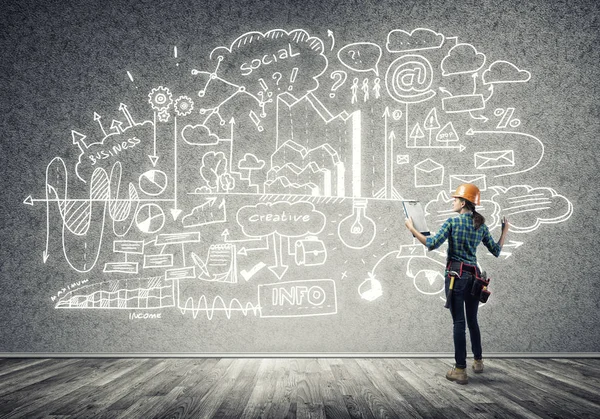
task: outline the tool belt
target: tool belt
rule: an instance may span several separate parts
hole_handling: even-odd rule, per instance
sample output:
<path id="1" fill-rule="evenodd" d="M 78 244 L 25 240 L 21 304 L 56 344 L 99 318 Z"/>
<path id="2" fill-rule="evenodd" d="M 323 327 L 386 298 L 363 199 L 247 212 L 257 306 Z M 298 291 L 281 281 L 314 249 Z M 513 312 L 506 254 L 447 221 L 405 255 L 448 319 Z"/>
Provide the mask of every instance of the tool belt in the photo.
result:
<path id="1" fill-rule="evenodd" d="M 486 303 L 491 293 L 488 289 L 488 286 L 490 281 L 485 272 L 482 273 L 477 266 L 464 263 L 465 262 L 449 261 L 446 267 L 446 271 L 453 271 L 458 272 L 460 278 L 464 272 L 471 273 L 474 277 L 473 283 L 471 287 L 471 295 L 479 299 L 479 302 Z"/>
<path id="2" fill-rule="evenodd" d="M 461 277 L 463 272 L 468 272 L 472 274 L 476 277 L 480 277 L 480 272 L 478 267 L 474 265 L 467 264 L 463 262 L 453 261 L 449 261 L 446 267 L 447 271 L 454 271 L 458 273 Z"/>

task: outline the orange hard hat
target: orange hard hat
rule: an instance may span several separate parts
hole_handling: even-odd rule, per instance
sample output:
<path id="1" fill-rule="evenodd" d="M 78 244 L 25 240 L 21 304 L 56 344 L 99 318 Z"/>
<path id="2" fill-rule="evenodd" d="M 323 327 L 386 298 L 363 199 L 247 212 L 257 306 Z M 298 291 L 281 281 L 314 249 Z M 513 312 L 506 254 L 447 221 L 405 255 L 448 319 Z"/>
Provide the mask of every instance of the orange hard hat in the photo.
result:
<path id="1" fill-rule="evenodd" d="M 457 197 L 465 199 L 469 201 L 475 205 L 480 205 L 480 192 L 479 188 L 475 185 L 470 183 L 466 183 L 458 186 L 455 192 L 451 197 Z"/>

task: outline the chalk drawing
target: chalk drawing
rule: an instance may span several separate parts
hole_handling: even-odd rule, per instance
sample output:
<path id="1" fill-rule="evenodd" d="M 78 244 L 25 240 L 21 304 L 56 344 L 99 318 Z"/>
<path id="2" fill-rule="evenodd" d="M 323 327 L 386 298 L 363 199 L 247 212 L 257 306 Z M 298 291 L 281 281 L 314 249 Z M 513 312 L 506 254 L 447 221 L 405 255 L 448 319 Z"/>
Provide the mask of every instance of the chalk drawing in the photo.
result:
<path id="1" fill-rule="evenodd" d="M 198 321 L 224 317 L 237 322 L 249 315 L 261 320 L 339 315 L 340 311 L 381 304 L 391 287 L 407 286 L 420 298 L 443 299 L 444 247 L 428 254 L 404 229 L 401 201 L 414 198 L 424 203 L 428 223 L 433 231 L 452 215 L 450 195 L 460 183 L 475 183 L 484 194 L 479 208 L 493 234 L 499 234 L 501 217 L 509 218 L 511 231 L 521 236 L 505 244 L 500 257 L 518 259 L 530 233 L 568 221 L 574 211 L 573 203 L 556 187 L 524 181 L 522 175 L 534 171 L 546 156 L 542 133 L 530 132 L 527 113 L 506 94 L 508 85 L 519 83 L 524 95 L 534 74 L 511 63 L 511 58 L 481 51 L 476 39 L 463 39 L 426 28 L 391 28 L 383 44 L 380 40 L 347 41 L 330 30 L 320 35 L 301 28 L 252 31 L 216 40 L 217 47 L 205 53 L 205 64 L 183 69 L 192 81 L 187 85 L 171 75 L 142 92 L 143 75 L 135 74 L 136 90 L 107 109 L 90 110 L 87 123 L 62 134 L 73 149 L 75 158 L 57 156 L 47 164 L 41 188 L 23 201 L 45 216 L 45 242 L 32 242 L 39 250 L 39 263 L 66 264 L 74 278 L 50 299 L 56 309 L 170 310 Z M 172 57 L 180 67 L 181 51 L 174 45 Z M 358 291 L 350 293 L 340 283 L 352 283 Z M 133 84 L 133 73 L 119 70 Z M 118 114 L 109 124 L 103 115 Z"/>

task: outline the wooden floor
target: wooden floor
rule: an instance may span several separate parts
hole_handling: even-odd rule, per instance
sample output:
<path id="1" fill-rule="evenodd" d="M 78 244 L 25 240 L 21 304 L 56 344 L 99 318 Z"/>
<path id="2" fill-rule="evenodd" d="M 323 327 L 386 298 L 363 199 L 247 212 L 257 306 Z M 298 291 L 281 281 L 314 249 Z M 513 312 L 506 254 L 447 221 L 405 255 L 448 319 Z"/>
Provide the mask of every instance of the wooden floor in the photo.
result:
<path id="1" fill-rule="evenodd" d="M 600 359 L 486 359 L 484 374 L 469 374 L 469 384 L 464 386 L 447 381 L 444 375 L 451 365 L 451 359 L 429 358 L 312 358 L 287 359 L 227 358 L 85 358 L 81 359 L 0 359 L 0 418 L 306 418 L 391 418 L 418 417 L 441 418 L 600 418 Z"/>

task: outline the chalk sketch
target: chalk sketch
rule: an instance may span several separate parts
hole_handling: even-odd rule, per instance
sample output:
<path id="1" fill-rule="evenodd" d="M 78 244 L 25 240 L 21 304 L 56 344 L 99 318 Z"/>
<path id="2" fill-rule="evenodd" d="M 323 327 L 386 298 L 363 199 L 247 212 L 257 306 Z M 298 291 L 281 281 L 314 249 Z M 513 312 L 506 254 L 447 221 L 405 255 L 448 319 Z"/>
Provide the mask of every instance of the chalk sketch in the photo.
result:
<path id="1" fill-rule="evenodd" d="M 250 315 L 264 320 L 337 315 L 344 310 L 361 310 L 361 304 L 378 305 L 391 287 L 407 286 L 420 297 L 443 301 L 445 249 L 428 252 L 403 229 L 402 201 L 413 199 L 421 201 L 433 231 L 452 215 L 450 195 L 460 183 L 475 183 L 484 194 L 479 208 L 492 232 L 498 235 L 502 216 L 509 217 L 511 232 L 521 235 L 505 244 L 500 257 L 517 259 L 530 234 L 568 220 L 575 209 L 567 196 L 551 185 L 535 185 L 521 176 L 535 170 L 546 155 L 542 133 L 528 132 L 526 113 L 505 94 L 510 86 L 519 82 L 524 92 L 533 74 L 510 60 L 480 51 L 476 40 L 465 40 L 427 28 L 390 29 L 384 45 L 369 39 L 347 42 L 328 30 L 326 39 L 305 29 L 254 31 L 216 41 L 221 45 L 205 53 L 206 65 L 184 69 L 194 82 L 186 86 L 169 76 L 138 96 L 117 100 L 113 109 L 94 110 L 87 127 L 75 127 L 66 135 L 76 158 L 56 157 L 48 163 L 43 185 L 23 202 L 45 213 L 45 243 L 31 243 L 40 249 L 40 263 L 66 263 L 73 272 L 68 285 L 57 283 L 51 302 L 56 309 L 101 310 L 169 310 L 199 321 L 223 317 L 237 322 Z M 106 123 L 101 115 L 118 112 L 119 118 Z"/>

